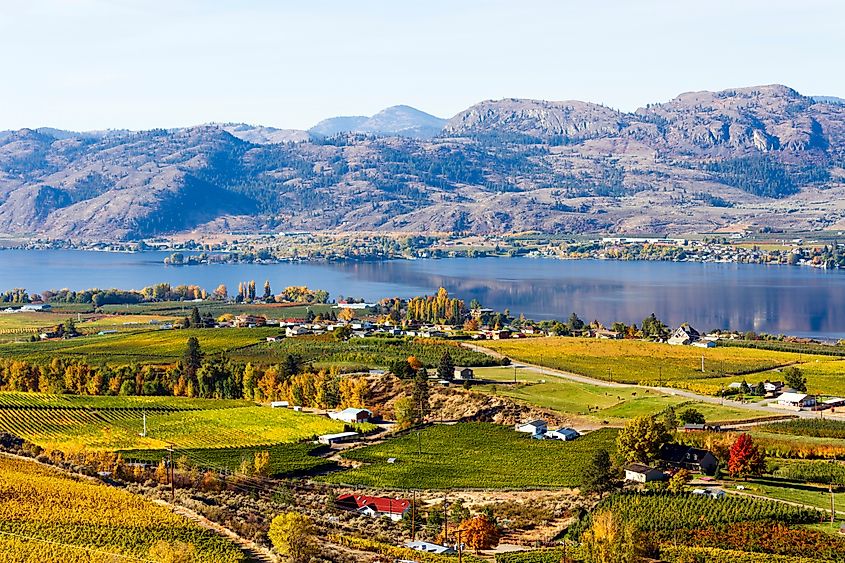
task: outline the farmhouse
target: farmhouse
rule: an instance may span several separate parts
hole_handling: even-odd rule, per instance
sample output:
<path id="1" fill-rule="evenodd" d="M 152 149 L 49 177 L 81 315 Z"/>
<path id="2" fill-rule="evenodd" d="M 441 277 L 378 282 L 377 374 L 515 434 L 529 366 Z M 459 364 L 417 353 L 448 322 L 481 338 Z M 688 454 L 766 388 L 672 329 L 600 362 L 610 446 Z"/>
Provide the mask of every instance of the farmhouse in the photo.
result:
<path id="1" fill-rule="evenodd" d="M 699 340 L 700 338 L 700 333 L 687 324 L 683 324 L 677 328 L 669 338 L 667 343 L 674 345 L 689 345 Z"/>
<path id="2" fill-rule="evenodd" d="M 349 431 L 340 433 L 322 435 L 318 437 L 318 442 L 330 446 L 337 443 L 341 443 L 355 440 L 360 435 L 356 432 Z"/>
<path id="3" fill-rule="evenodd" d="M 520 432 L 527 433 L 534 435 L 541 434 L 545 434 L 547 430 L 547 423 L 542 420 L 535 420 L 525 423 L 516 425 L 516 431 Z"/>
<path id="4" fill-rule="evenodd" d="M 447 555 L 456 554 L 455 550 L 449 547 L 425 541 L 410 541 L 405 544 L 405 547 L 418 551 L 440 555 Z"/>
<path id="5" fill-rule="evenodd" d="M 470 380 L 474 379 L 474 373 L 472 369 L 467 367 L 461 368 L 454 368 L 454 378 L 457 380 Z"/>
<path id="6" fill-rule="evenodd" d="M 691 447 L 678 444 L 666 444 L 660 448 L 659 456 L 660 460 L 670 467 L 680 469 L 685 469 L 710 475 L 714 474 L 718 466 L 718 461 L 712 453 L 706 450 Z"/>
<path id="7" fill-rule="evenodd" d="M 311 334 L 311 330 L 308 329 L 302 326 L 296 326 L 292 327 L 285 327 L 285 336 L 290 337 L 303 336 L 301 335 Z"/>
<path id="8" fill-rule="evenodd" d="M 594 331 L 595 338 L 600 339 L 609 339 L 614 340 L 623 338 L 622 333 L 602 328 Z"/>
<path id="9" fill-rule="evenodd" d="M 570 441 L 575 439 L 579 437 L 580 433 L 572 428 L 568 428 L 564 427 L 557 430 L 550 431 L 545 434 L 546 439 L 555 439 L 565 441 Z"/>
<path id="10" fill-rule="evenodd" d="M 802 408 L 816 406 L 816 399 L 814 396 L 803 393 L 791 392 L 787 392 L 779 395 L 777 405 L 783 407 Z"/>
<path id="11" fill-rule="evenodd" d="M 361 423 L 369 421 L 372 417 L 372 412 L 366 409 L 351 408 L 347 408 L 338 412 L 327 413 L 330 418 L 352 424 L 357 423 Z"/>
<path id="12" fill-rule="evenodd" d="M 246 314 L 242 314 L 235 317 L 232 323 L 234 327 L 255 327 L 264 326 L 266 323 L 266 318 L 262 316 L 258 316 Z"/>
<path id="13" fill-rule="evenodd" d="M 410 510 L 411 504 L 409 500 L 397 498 L 360 495 L 350 494 L 339 495 L 335 501 L 337 508 L 361 514 L 372 517 L 385 516 L 394 521 L 399 521 Z"/>
<path id="14" fill-rule="evenodd" d="M 640 483 L 645 483 L 654 481 L 665 480 L 666 476 L 662 471 L 642 464 L 633 463 L 624 466 L 625 480 Z"/>

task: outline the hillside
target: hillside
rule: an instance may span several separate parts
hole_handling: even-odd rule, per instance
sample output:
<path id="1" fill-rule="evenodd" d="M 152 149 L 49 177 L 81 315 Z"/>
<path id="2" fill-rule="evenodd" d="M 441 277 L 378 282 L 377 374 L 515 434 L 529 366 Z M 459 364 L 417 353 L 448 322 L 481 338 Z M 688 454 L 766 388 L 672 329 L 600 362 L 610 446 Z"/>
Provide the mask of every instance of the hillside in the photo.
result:
<path id="1" fill-rule="evenodd" d="M 114 131 L 82 134 L 43 128 L 0 132 L 0 234 L 97 240 L 128 239 L 179 231 L 219 232 L 244 229 L 505 232 L 536 230 L 552 233 L 588 232 L 683 233 L 755 228 L 845 229 L 845 106 L 820 97 L 806 97 L 785 86 L 773 85 L 714 92 L 693 92 L 628 113 L 585 102 L 510 99 L 477 103 L 445 122 L 403 105 L 369 116 L 321 124 L 308 132 L 232 124 L 139 132 Z"/>

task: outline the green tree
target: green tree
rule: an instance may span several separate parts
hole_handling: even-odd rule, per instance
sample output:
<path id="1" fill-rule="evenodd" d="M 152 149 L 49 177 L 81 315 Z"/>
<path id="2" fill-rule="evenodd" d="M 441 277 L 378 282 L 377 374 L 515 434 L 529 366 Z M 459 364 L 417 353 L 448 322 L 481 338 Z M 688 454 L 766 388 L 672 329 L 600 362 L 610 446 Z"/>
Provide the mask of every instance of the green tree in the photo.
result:
<path id="1" fill-rule="evenodd" d="M 400 429 L 405 429 L 414 425 L 417 420 L 417 410 L 411 397 L 401 397 L 394 402 L 394 414 L 397 424 Z"/>
<path id="2" fill-rule="evenodd" d="M 454 379 L 454 363 L 448 350 L 442 354 L 437 370 L 437 375 L 439 379 L 450 381 Z"/>
<path id="3" fill-rule="evenodd" d="M 685 469 L 679 469 L 670 479 L 667 486 L 667 489 L 670 493 L 679 494 L 684 492 L 687 484 L 691 481 L 692 477 L 691 473 Z"/>
<path id="4" fill-rule="evenodd" d="M 418 414 L 418 420 L 423 420 L 429 412 L 429 393 L 428 372 L 423 368 L 418 370 L 414 378 L 414 384 L 412 396 L 413 402 Z"/>
<path id="5" fill-rule="evenodd" d="M 601 497 L 607 492 L 612 491 L 618 487 L 619 483 L 611 461 L 610 453 L 603 448 L 596 451 L 593 455 L 591 462 L 583 467 L 580 483 L 580 492 L 585 495 L 596 493 Z"/>
<path id="6" fill-rule="evenodd" d="M 201 365 L 203 356 L 198 339 L 195 337 L 190 337 L 187 341 L 185 351 L 184 349 L 182 360 L 182 365 L 188 378 L 195 378 L 197 371 Z"/>
<path id="7" fill-rule="evenodd" d="M 268 537 L 276 551 L 282 555 L 287 557 L 295 563 L 307 562 L 315 552 L 315 527 L 313 521 L 308 516 L 295 512 L 285 512 L 274 517 L 271 522 Z"/>
<path id="8" fill-rule="evenodd" d="M 800 368 L 792 366 L 783 369 L 784 381 L 785 385 L 799 392 L 807 392 L 806 380 Z"/>
<path id="9" fill-rule="evenodd" d="M 263 299 L 266 303 L 266 301 L 271 301 L 272 296 L 272 292 L 269 280 L 266 280 L 264 286 Z"/>
<path id="10" fill-rule="evenodd" d="M 650 316 L 643 320 L 641 327 L 641 330 L 644 337 L 649 338 L 665 338 L 668 334 L 668 328 L 658 319 L 653 312 Z"/>
<path id="11" fill-rule="evenodd" d="M 574 311 L 570 316 L 567 322 L 567 325 L 571 331 L 579 331 L 583 329 L 585 325 L 583 321 L 579 317 Z"/>
<path id="12" fill-rule="evenodd" d="M 688 408 L 680 413 L 679 418 L 683 424 L 705 424 L 705 416 L 701 412 L 694 408 Z"/>
<path id="13" fill-rule="evenodd" d="M 660 448 L 670 440 L 671 436 L 663 422 L 659 421 L 653 416 L 643 415 L 630 420 L 619 433 L 617 439 L 617 446 L 620 454 L 629 462 L 648 463 L 656 459 Z"/>
<path id="14" fill-rule="evenodd" d="M 343 325 L 339 326 L 336 326 L 332 332 L 335 339 L 339 341 L 345 341 L 349 339 L 352 335 L 353 331 L 351 325 Z"/>
<path id="15" fill-rule="evenodd" d="M 196 328 L 202 328 L 204 325 L 199 311 L 197 307 L 193 307 L 191 312 L 190 321 L 190 326 Z"/>

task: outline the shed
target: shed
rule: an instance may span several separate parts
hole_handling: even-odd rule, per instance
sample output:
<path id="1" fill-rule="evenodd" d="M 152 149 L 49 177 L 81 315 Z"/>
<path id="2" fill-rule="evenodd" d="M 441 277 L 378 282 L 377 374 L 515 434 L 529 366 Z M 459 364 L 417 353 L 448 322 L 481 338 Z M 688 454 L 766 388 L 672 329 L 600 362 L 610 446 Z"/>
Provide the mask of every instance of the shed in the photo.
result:
<path id="1" fill-rule="evenodd" d="M 547 423 L 542 420 L 535 420 L 529 422 L 516 425 L 516 431 L 526 433 L 533 434 L 545 434 L 547 430 Z"/>
<path id="2" fill-rule="evenodd" d="M 801 408 L 815 406 L 816 400 L 814 396 L 803 393 L 791 392 L 781 394 L 778 398 L 778 406 L 794 407 Z"/>
<path id="3" fill-rule="evenodd" d="M 641 483 L 645 483 L 655 481 L 665 480 L 666 476 L 662 471 L 643 464 L 633 463 L 624 466 L 625 480 Z"/>
<path id="4" fill-rule="evenodd" d="M 346 432 L 339 433 L 322 435 L 318 437 L 318 442 L 328 445 L 332 445 L 336 443 L 341 443 L 349 441 L 356 439 L 359 435 L 357 432 L 350 431 Z"/>
<path id="5" fill-rule="evenodd" d="M 361 423 L 369 421 L 372 417 L 372 412 L 367 409 L 353 408 L 347 408 L 338 412 L 328 413 L 330 418 L 352 424 L 357 423 Z"/>
<path id="6" fill-rule="evenodd" d="M 454 549 L 446 546 L 424 541 L 410 541 L 405 544 L 407 548 L 422 552 L 440 555 L 450 555 L 456 553 Z"/>
<path id="7" fill-rule="evenodd" d="M 560 429 L 547 432 L 545 435 L 547 439 L 555 439 L 565 441 L 570 441 L 578 438 L 581 434 L 574 429 L 570 428 L 560 428 Z"/>
<path id="8" fill-rule="evenodd" d="M 470 380 L 474 379 L 474 373 L 472 369 L 467 367 L 461 368 L 454 368 L 454 378 L 457 380 Z"/>

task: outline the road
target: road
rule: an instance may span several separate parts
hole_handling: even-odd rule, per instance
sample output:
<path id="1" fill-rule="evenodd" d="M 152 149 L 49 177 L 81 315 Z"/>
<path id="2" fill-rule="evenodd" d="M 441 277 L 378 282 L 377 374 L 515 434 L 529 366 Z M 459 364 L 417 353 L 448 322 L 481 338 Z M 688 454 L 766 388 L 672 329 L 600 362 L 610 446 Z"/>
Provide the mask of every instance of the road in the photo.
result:
<path id="1" fill-rule="evenodd" d="M 724 398 L 698 394 L 690 391 L 666 387 L 644 386 L 605 381 L 565 371 L 514 360 L 512 367 L 581 383 L 610 388 L 646 389 L 664 394 L 677 396 L 696 401 L 740 409 L 785 416 L 795 415 L 800 418 L 819 418 L 824 411 L 793 411 L 756 403 L 744 403 Z M 503 355 L 485 347 L 469 343 L 461 343 L 465 348 L 501 359 Z M 825 418 L 833 418 L 845 421 L 845 417 L 825 414 Z"/>

